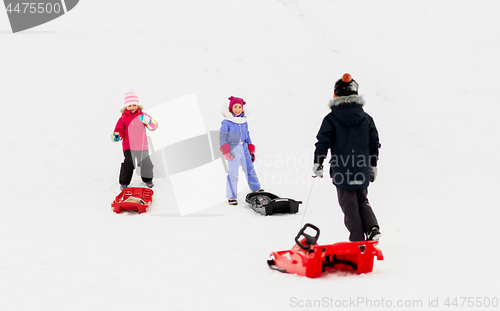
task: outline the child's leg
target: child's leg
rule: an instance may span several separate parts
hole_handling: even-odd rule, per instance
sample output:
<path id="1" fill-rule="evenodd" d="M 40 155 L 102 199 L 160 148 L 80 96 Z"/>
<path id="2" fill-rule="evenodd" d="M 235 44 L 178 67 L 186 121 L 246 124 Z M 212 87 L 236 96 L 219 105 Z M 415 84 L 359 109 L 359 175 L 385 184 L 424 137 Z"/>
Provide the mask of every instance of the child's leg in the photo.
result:
<path id="1" fill-rule="evenodd" d="M 349 241 L 365 241 L 365 232 L 359 211 L 358 204 L 358 199 L 356 191 L 344 190 L 337 188 L 338 201 L 342 210 L 344 214 L 344 221 L 346 228 L 350 231 Z"/>
<path id="2" fill-rule="evenodd" d="M 238 178 L 236 175 L 236 179 L 231 178 L 231 177 L 228 173 L 226 181 L 226 195 L 225 197 L 229 199 L 232 198 L 237 198 L 237 186 Z"/>
<path id="3" fill-rule="evenodd" d="M 122 185 L 129 185 L 131 181 L 134 169 L 134 163 L 132 155 L 131 150 L 124 150 L 124 161 L 121 165 L 120 173 L 119 178 L 119 183 Z"/>
<path id="4" fill-rule="evenodd" d="M 378 222 L 369 202 L 367 198 L 368 188 L 356 191 L 357 196 L 358 200 L 359 210 L 360 216 L 363 224 L 364 232 L 368 232 L 373 226 L 378 226 Z"/>
<path id="5" fill-rule="evenodd" d="M 245 144 L 244 151 L 244 157 L 243 157 L 241 162 L 242 168 L 245 174 L 247 182 L 251 191 L 256 191 L 262 188 L 261 187 L 261 186 L 258 178 L 249 152 Z"/>
<path id="6" fill-rule="evenodd" d="M 139 165 L 141 169 L 141 177 L 142 181 L 146 183 L 153 180 L 153 170 L 154 166 L 149 156 L 149 151 L 147 150 L 141 150 L 140 153 L 139 161 Z"/>
<path id="7" fill-rule="evenodd" d="M 227 177 L 226 184 L 226 198 L 237 198 L 237 189 L 238 181 L 239 167 L 241 158 L 241 154 L 236 150 L 239 148 L 235 148 L 232 152 L 235 158 L 231 160 L 227 160 L 228 169 L 229 173 Z"/>

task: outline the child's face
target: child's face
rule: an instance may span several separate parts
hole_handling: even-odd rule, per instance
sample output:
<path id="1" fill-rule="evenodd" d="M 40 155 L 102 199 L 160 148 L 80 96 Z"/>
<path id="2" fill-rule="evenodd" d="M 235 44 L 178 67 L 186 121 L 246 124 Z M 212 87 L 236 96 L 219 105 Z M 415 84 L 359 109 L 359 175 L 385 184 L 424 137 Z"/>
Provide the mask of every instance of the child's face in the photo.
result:
<path id="1" fill-rule="evenodd" d="M 234 104 L 232 107 L 232 113 L 236 115 L 237 116 L 238 116 L 243 112 L 243 108 L 241 104 Z"/>
<path id="2" fill-rule="evenodd" d="M 130 112 L 135 113 L 137 111 L 138 107 L 138 105 L 134 104 L 129 105 L 127 106 L 127 110 L 132 111 Z"/>

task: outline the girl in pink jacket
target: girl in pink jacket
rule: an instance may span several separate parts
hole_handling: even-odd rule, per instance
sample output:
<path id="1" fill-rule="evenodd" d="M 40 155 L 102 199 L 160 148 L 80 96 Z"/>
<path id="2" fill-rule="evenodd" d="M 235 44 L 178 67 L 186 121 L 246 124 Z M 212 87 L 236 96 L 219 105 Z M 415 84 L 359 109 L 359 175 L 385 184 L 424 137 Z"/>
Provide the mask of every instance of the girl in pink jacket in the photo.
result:
<path id="1" fill-rule="evenodd" d="M 125 94 L 124 106 L 121 110 L 122 115 L 118 121 L 111 137 L 112 141 L 117 142 L 122 140 L 123 151 L 125 159 L 121 166 L 119 181 L 121 190 L 125 189 L 131 182 L 136 162 L 141 169 L 141 176 L 142 180 L 149 188 L 153 188 L 153 165 L 149 156 L 149 151 L 147 138 L 145 129 L 147 128 L 152 131 L 156 130 L 157 126 L 157 122 L 148 115 L 142 112 L 143 108 L 139 103 L 138 97 L 135 92 L 129 92 Z"/>

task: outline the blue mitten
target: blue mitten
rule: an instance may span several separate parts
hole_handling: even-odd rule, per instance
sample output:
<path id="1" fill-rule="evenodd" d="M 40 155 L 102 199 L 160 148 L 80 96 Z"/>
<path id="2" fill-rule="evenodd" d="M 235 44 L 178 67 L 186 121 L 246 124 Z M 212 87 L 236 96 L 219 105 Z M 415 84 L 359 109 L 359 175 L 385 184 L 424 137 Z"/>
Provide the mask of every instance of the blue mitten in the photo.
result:
<path id="1" fill-rule="evenodd" d="M 118 132 L 114 132 L 111 136 L 111 141 L 113 142 L 117 142 L 121 140 L 121 138 Z"/>

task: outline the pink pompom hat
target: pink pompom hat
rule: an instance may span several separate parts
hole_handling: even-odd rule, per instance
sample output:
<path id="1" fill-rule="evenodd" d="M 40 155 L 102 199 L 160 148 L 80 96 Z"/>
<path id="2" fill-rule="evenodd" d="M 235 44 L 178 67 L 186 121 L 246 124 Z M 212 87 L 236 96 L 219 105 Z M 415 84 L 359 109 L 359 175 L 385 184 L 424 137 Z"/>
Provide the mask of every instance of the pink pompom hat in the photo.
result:
<path id="1" fill-rule="evenodd" d="M 137 95 L 134 91 L 130 91 L 130 92 L 125 93 L 124 102 L 124 107 L 126 107 L 133 104 L 138 105 L 139 105 L 139 100 Z"/>

